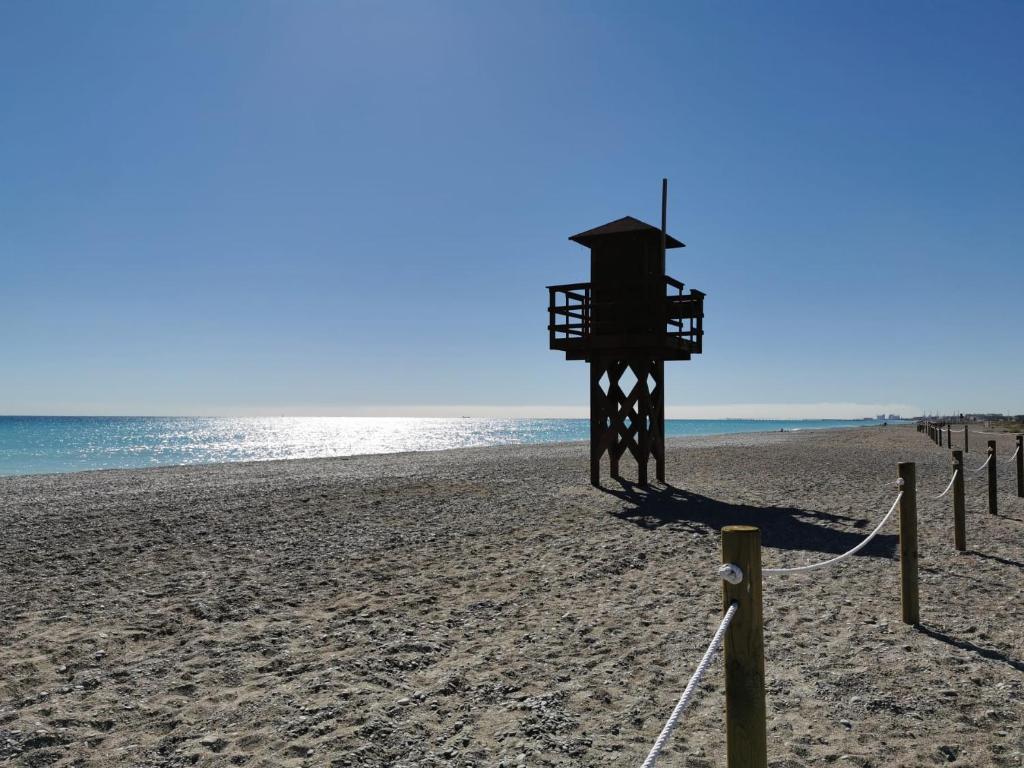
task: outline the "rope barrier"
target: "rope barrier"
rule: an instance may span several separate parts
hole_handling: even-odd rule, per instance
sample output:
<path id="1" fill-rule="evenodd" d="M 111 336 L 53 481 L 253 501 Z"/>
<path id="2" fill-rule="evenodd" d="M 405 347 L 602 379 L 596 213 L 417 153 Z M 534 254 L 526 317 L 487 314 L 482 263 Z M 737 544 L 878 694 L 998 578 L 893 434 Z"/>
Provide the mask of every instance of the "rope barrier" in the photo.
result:
<path id="1" fill-rule="evenodd" d="M 1017 457 L 1017 456 L 1020 452 L 1021 449 L 1018 445 L 1018 447 L 1014 453 L 1009 459 L 1006 463 L 1008 464 L 1013 462 Z"/>
<path id="2" fill-rule="evenodd" d="M 949 484 L 945 490 L 940 494 L 934 497 L 936 500 L 942 498 L 947 495 L 952 488 L 955 481 L 959 473 L 959 469 L 955 470 L 952 478 Z"/>
<path id="3" fill-rule="evenodd" d="M 716 655 L 721 645 L 725 634 L 739 606 L 737 602 L 733 602 L 726 612 L 706 651 L 692 676 L 641 768 L 654 768 L 658 756 L 690 702 L 698 685 Z"/>
<path id="4" fill-rule="evenodd" d="M 897 508 L 903 496 L 904 490 L 900 490 L 892 506 L 875 529 L 860 543 L 846 552 L 831 559 L 807 565 L 785 568 L 763 568 L 762 573 L 785 574 L 812 570 L 829 566 L 840 562 L 854 555 L 863 548 L 878 534 Z"/>
<path id="5" fill-rule="evenodd" d="M 992 460 L 993 454 L 989 454 L 989 456 L 985 463 L 976 469 L 972 470 L 971 469 L 972 473 L 978 473 L 985 469 Z"/>

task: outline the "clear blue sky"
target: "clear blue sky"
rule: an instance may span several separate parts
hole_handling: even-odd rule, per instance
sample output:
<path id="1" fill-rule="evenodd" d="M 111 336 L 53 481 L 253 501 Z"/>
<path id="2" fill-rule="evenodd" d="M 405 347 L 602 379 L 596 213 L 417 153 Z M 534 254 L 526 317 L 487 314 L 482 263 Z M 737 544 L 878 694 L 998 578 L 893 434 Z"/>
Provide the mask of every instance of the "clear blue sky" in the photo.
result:
<path id="1" fill-rule="evenodd" d="M 668 407 L 764 404 L 856 403 L 1024 412 L 1024 257 L 1024 5 L 1018 3 L 622 2 L 8 2 L 0 2 L 0 413 L 333 413 L 480 406 L 577 407 L 587 402 L 586 368 L 546 349 L 546 284 L 588 279 L 587 252 L 566 236 L 627 214 L 657 223 L 661 176 L 670 177 L 669 230 L 689 246 L 669 255 L 669 273 L 708 293 L 704 356 L 669 367 Z"/>

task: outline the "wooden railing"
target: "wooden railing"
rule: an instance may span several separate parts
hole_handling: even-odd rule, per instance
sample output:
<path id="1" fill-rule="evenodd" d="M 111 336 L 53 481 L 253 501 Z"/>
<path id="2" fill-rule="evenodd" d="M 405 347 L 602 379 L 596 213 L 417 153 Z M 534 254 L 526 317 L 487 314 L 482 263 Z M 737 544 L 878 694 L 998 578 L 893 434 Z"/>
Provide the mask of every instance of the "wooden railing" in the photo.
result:
<path id="1" fill-rule="evenodd" d="M 668 290 L 666 302 L 666 324 L 669 337 L 692 344 L 692 353 L 698 354 L 702 351 L 703 323 L 703 305 L 704 293 L 693 289 L 685 294 L 685 284 L 666 275 L 665 279 Z M 671 293 L 675 288 L 675 294 Z"/>
<path id="2" fill-rule="evenodd" d="M 548 326 L 550 347 L 554 349 L 563 349 L 570 346 L 585 345 L 592 335 L 602 335 L 608 332 L 601 328 L 594 329 L 593 318 L 592 283 L 575 283 L 565 285 L 549 286 L 549 322 Z M 666 286 L 664 329 L 666 340 L 680 342 L 674 346 L 687 349 L 694 354 L 701 353 L 703 332 L 703 301 L 705 294 L 696 290 L 686 292 L 684 283 L 667 276 L 664 278 Z"/>
<path id="3" fill-rule="evenodd" d="M 576 340 L 584 340 L 590 337 L 591 331 L 591 283 L 576 283 L 557 286 L 549 286 L 549 340 L 551 348 L 557 348 L 557 341 Z"/>

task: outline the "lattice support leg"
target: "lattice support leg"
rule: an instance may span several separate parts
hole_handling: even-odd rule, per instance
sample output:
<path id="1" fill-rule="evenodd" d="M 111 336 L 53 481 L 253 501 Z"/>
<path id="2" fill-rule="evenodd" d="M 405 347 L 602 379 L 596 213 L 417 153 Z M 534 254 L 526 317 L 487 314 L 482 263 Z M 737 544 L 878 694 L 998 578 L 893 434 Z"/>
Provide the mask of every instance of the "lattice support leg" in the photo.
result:
<path id="1" fill-rule="evenodd" d="M 652 449 L 654 453 L 656 462 L 656 477 L 659 482 L 665 483 L 665 434 L 664 361 L 654 361 L 652 369 L 653 389 L 652 393 L 653 409 L 653 438 Z"/>
<path id="2" fill-rule="evenodd" d="M 664 478 L 663 407 L 663 363 L 642 358 L 627 360 L 592 360 L 591 365 L 591 482 L 597 486 L 600 481 L 600 465 L 602 457 L 607 450 L 612 477 L 619 477 L 620 458 L 629 450 L 637 464 L 637 477 L 639 485 L 647 485 L 649 461 L 654 456 L 657 476 L 662 482 Z M 622 378 L 628 370 L 635 379 L 628 392 L 623 389 Z M 607 377 L 607 384 L 602 387 L 601 380 Z"/>
<path id="3" fill-rule="evenodd" d="M 637 380 L 636 416 L 634 420 L 637 427 L 637 448 L 636 457 L 638 468 L 638 485 L 647 486 L 648 482 L 648 465 L 651 454 L 651 398 L 648 377 L 651 362 L 644 360 L 642 361 L 633 361 L 630 365 Z"/>
<path id="4" fill-rule="evenodd" d="M 606 422 L 605 410 L 605 394 L 600 385 L 600 378 L 604 372 L 603 367 L 595 361 L 590 366 L 590 417 L 591 439 L 590 462 L 591 484 L 595 486 L 600 486 L 600 460 L 603 453 L 601 442 Z"/>

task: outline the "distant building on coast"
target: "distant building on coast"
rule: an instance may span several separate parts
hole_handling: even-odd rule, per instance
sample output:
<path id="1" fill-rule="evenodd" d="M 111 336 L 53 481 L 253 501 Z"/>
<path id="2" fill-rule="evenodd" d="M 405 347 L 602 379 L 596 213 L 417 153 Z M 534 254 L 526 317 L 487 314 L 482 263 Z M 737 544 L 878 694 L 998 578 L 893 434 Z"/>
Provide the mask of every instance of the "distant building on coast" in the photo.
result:
<path id="1" fill-rule="evenodd" d="M 628 450 L 637 462 L 638 484 L 647 485 L 649 458 L 655 457 L 657 480 L 665 481 L 664 423 L 664 362 L 688 359 L 702 351 L 703 292 L 685 289 L 684 283 L 666 275 L 666 249 L 683 248 L 684 244 L 666 233 L 667 180 L 662 181 L 662 220 L 660 229 L 628 216 L 569 238 L 591 250 L 591 281 L 549 286 L 549 348 L 564 352 L 567 360 L 582 360 L 590 363 L 590 472 L 593 485 L 600 485 L 601 459 L 607 452 L 612 477 L 619 477 L 620 459 Z"/>

